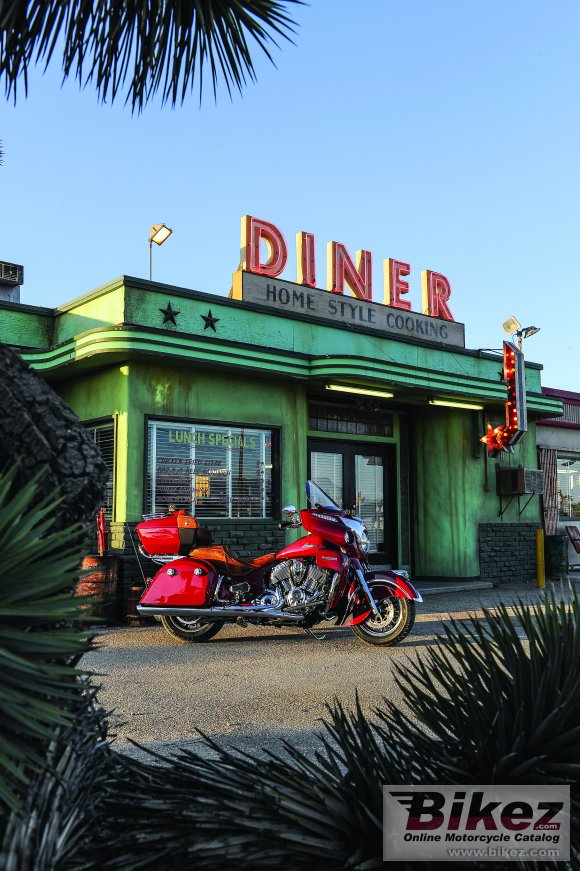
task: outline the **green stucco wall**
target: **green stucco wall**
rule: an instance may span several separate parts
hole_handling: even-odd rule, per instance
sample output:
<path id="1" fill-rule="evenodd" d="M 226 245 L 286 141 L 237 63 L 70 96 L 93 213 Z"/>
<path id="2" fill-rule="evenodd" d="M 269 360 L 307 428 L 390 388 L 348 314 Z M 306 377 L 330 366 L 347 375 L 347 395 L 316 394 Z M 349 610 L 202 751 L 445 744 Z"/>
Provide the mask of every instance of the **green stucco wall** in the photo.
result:
<path id="1" fill-rule="evenodd" d="M 500 501 L 496 488 L 496 468 L 498 464 L 536 468 L 535 425 L 531 424 L 527 434 L 511 456 L 507 455 L 500 460 L 488 460 L 486 450 L 478 441 L 478 436 L 484 433 L 482 417 L 471 412 L 440 408 L 415 411 L 414 421 L 415 504 L 414 511 L 415 570 L 417 575 L 427 577 L 475 577 L 480 574 L 478 544 L 478 523 L 499 522 Z M 517 499 L 512 500 L 503 517 L 505 523 L 540 521 L 539 498 L 534 496 L 520 519 Z M 529 497 L 521 497 L 522 508 Z"/>
<path id="2" fill-rule="evenodd" d="M 123 323 L 125 319 L 125 290 L 121 281 L 118 286 L 114 287 L 98 295 L 92 294 L 89 298 L 72 303 L 59 309 L 53 337 L 53 344 L 57 344 L 95 328 Z"/>
<path id="3" fill-rule="evenodd" d="M 128 476 L 127 512 L 130 516 L 141 512 L 144 474 L 142 465 L 145 448 L 145 415 L 191 420 L 248 424 L 281 429 L 281 503 L 293 502 L 302 505 L 304 484 L 306 477 L 306 453 L 307 409 L 304 385 L 250 377 L 243 374 L 216 372 L 134 363 L 129 366 L 130 378 L 129 423 L 132 460 Z"/>
<path id="4" fill-rule="evenodd" d="M 117 420 L 117 449 L 115 521 L 138 521 L 143 511 L 143 494 L 146 416 L 163 418 L 249 424 L 281 429 L 281 499 L 283 503 L 303 504 L 303 489 L 306 476 L 307 408 L 305 387 L 297 383 L 282 384 L 278 381 L 250 377 L 233 373 L 213 372 L 134 362 L 57 384 L 58 391 L 73 408 L 82 420 L 93 420 L 114 415 Z"/>
<path id="5" fill-rule="evenodd" d="M 3 301 L 0 305 L 0 341 L 23 348 L 48 348 L 52 344 L 54 323 L 55 319 L 49 309 L 43 310 L 38 307 L 27 306 Z"/>

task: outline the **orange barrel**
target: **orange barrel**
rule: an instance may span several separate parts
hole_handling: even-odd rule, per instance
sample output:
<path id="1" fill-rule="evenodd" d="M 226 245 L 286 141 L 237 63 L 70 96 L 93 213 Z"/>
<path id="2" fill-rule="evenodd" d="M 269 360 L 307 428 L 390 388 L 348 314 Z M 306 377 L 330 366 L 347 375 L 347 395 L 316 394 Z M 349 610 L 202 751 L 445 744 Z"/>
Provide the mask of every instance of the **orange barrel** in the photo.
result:
<path id="1" fill-rule="evenodd" d="M 81 572 L 75 588 L 75 595 L 90 597 L 91 601 L 86 603 L 87 614 L 92 617 L 98 618 L 108 623 L 118 622 L 119 614 L 119 561 L 118 557 L 92 555 L 84 557 L 81 566 Z"/>

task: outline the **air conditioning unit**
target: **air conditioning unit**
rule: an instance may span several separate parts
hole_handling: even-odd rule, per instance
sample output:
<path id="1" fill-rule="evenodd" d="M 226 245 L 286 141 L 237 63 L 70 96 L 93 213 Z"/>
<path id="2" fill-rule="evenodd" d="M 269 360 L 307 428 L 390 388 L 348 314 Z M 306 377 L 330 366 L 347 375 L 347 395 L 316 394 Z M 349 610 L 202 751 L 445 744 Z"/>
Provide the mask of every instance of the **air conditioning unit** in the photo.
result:
<path id="1" fill-rule="evenodd" d="M 21 265 L 0 261 L 0 300 L 4 300 L 10 302 L 20 302 L 20 287 L 23 283 L 23 266 Z"/>
<path id="2" fill-rule="evenodd" d="M 23 266 L 6 262 L 0 261 L 0 285 L 19 286 L 23 284 Z"/>
<path id="3" fill-rule="evenodd" d="M 525 469 L 522 467 L 497 467 L 497 488 L 499 496 L 513 496 L 529 494 L 535 494 L 542 495 L 544 491 L 544 471 L 536 469 Z"/>

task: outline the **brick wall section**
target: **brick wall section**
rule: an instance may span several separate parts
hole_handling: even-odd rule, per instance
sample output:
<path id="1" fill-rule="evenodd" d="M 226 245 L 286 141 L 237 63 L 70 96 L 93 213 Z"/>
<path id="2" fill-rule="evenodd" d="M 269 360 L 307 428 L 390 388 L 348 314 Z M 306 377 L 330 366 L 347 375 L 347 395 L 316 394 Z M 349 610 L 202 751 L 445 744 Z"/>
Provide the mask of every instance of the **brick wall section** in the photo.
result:
<path id="1" fill-rule="evenodd" d="M 512 582 L 536 581 L 536 551 L 535 534 L 538 524 L 483 523 L 478 526 L 480 570 L 482 580 L 492 582 L 497 585 Z"/>
<path id="2" fill-rule="evenodd" d="M 286 532 L 278 528 L 278 520 L 247 520 L 209 521 L 208 526 L 213 534 L 214 544 L 228 546 L 238 557 L 253 557 L 280 550 L 286 543 Z M 110 523 L 110 552 L 122 557 L 121 583 L 126 595 L 133 585 L 143 585 L 143 578 L 127 528 L 129 527 L 136 546 L 139 542 L 134 532 L 134 524 Z M 159 565 L 139 556 L 145 577 L 151 576 L 159 569 Z"/>

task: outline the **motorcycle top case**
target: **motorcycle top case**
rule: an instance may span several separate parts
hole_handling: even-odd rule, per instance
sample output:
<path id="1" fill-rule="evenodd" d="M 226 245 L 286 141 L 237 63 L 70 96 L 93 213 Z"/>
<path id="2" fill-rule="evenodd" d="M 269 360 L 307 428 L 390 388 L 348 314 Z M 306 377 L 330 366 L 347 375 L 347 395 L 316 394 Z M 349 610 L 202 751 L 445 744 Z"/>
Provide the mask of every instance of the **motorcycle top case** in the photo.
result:
<path id="1" fill-rule="evenodd" d="M 201 546 L 212 545 L 212 536 L 208 529 L 200 526 L 196 518 L 186 513 L 185 509 L 180 509 L 165 516 L 153 517 L 136 525 L 136 531 L 143 547 L 148 555 L 188 555 L 192 549 Z"/>

